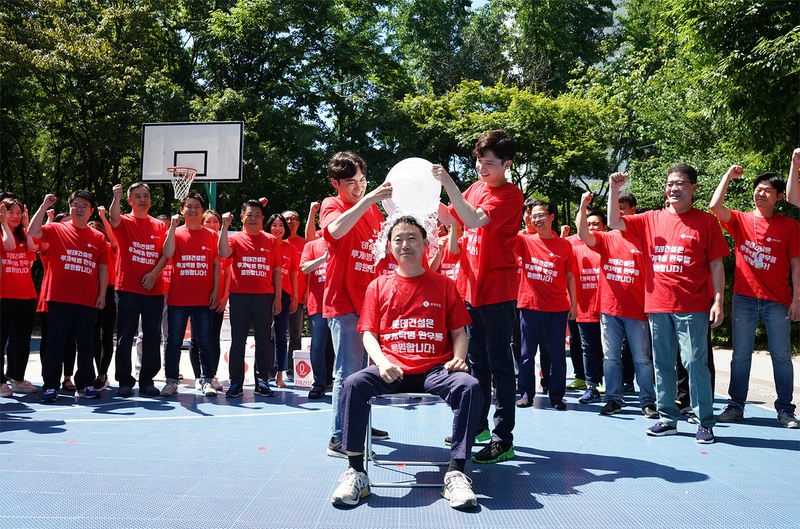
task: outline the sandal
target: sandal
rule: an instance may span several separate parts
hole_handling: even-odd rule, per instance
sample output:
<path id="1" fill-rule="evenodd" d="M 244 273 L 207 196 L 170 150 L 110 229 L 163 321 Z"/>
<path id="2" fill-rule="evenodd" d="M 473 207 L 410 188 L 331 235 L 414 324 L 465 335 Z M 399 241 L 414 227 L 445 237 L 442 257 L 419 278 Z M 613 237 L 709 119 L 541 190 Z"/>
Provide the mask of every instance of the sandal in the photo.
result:
<path id="1" fill-rule="evenodd" d="M 66 391 L 74 391 L 77 389 L 75 385 L 72 381 L 73 380 L 64 380 L 62 384 L 62 389 Z"/>

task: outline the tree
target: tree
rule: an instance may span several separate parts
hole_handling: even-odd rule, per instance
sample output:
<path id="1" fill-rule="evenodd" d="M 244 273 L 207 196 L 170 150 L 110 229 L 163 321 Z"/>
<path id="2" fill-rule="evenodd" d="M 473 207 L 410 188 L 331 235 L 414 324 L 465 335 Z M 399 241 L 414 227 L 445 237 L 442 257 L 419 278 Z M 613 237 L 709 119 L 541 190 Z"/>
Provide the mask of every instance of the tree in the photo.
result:
<path id="1" fill-rule="evenodd" d="M 34 203 L 48 191 L 61 197 L 79 187 L 94 191 L 101 203 L 109 202 L 112 185 L 138 168 L 139 129 L 144 121 L 160 121 L 186 115 L 187 106 L 181 96 L 183 89 L 175 80 L 185 78 L 187 62 L 179 33 L 180 7 L 171 2 L 156 0 L 134 4 L 87 0 L 76 4 L 57 1 L 12 0 L 4 4 L 0 24 L 0 55 L 2 70 L 4 103 L 2 125 L 2 187 L 22 190 L 23 199 Z"/>
<path id="2" fill-rule="evenodd" d="M 454 90 L 441 97 L 430 95 L 408 96 L 398 107 L 410 124 L 411 130 L 408 135 L 419 146 L 416 154 L 446 165 L 461 186 L 465 186 L 471 177 L 470 167 L 473 162 L 470 152 L 477 137 L 488 130 L 502 128 L 516 139 L 518 151 L 511 174 L 512 181 L 520 187 L 525 195 L 545 198 L 561 206 L 562 220 L 567 221 L 572 217 L 571 204 L 577 202 L 583 191 L 593 189 L 594 180 L 607 174 L 609 169 L 608 150 L 612 140 L 603 124 L 609 120 L 607 110 L 587 99 L 569 95 L 553 98 L 499 83 L 487 88 L 476 81 L 465 81 Z"/>

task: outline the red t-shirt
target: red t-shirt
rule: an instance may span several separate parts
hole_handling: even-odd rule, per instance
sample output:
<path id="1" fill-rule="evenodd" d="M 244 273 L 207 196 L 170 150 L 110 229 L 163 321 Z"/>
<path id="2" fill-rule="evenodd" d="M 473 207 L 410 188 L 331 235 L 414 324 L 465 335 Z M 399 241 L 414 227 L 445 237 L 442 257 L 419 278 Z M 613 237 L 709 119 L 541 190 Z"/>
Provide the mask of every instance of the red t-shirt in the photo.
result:
<path id="1" fill-rule="evenodd" d="M 301 273 L 298 267 L 297 279 L 298 293 L 297 298 L 299 303 L 303 303 L 303 298 L 306 292 L 307 287 L 305 274 Z M 297 251 L 298 260 L 304 249 L 306 242 L 305 238 L 299 236 L 297 237 L 289 237 L 286 241 L 294 246 Z"/>
<path id="2" fill-rule="evenodd" d="M 213 274 L 214 260 L 218 258 L 218 236 L 210 230 L 202 228 L 195 230 L 191 230 L 184 225 L 175 229 L 175 250 L 171 260 L 173 268 L 166 304 L 174 306 L 203 306 L 208 307 L 210 295 L 213 289 L 214 278 Z"/>
<path id="3" fill-rule="evenodd" d="M 281 256 L 282 290 L 291 296 L 293 292 L 290 276 L 291 272 L 297 272 L 296 275 L 304 275 L 299 272 L 299 254 L 294 245 L 285 240 L 280 242 L 278 249 Z M 302 302 L 302 298 L 298 298 L 298 302 Z"/>
<path id="4" fill-rule="evenodd" d="M 0 276 L 0 298 L 7 299 L 35 299 L 37 296 L 31 273 L 31 264 L 36 258 L 35 253 L 28 250 L 26 241 L 21 242 L 15 239 L 15 249 L 10 251 L 0 250 L 0 257 L 2 261 L 2 272 Z"/>
<path id="5" fill-rule="evenodd" d="M 108 287 L 113 288 L 116 283 L 116 273 L 117 249 L 116 251 L 107 240 L 108 261 L 107 270 L 107 276 L 108 280 L 107 283 Z"/>
<path id="6" fill-rule="evenodd" d="M 165 290 L 169 291 L 170 286 L 172 278 L 173 270 L 173 266 L 171 258 L 166 264 L 162 270 L 161 275 L 162 281 L 163 279 Z"/>
<path id="7" fill-rule="evenodd" d="M 546 239 L 536 235 L 516 235 L 515 253 L 522 258 L 522 271 L 518 288 L 517 308 L 549 312 L 569 311 L 571 305 L 568 289 L 567 271 L 573 271 L 574 262 L 573 247 L 567 240 L 556 237 Z"/>
<path id="8" fill-rule="evenodd" d="M 589 248 L 578 236 L 574 235 L 566 238 L 572 245 L 575 261 L 573 271 L 576 277 L 577 305 L 578 312 L 577 317 L 577 322 L 582 323 L 599 322 L 598 287 L 599 287 L 601 263 L 599 254 Z"/>
<path id="9" fill-rule="evenodd" d="M 683 214 L 677 214 L 665 209 L 623 217 L 627 229 L 635 239 L 642 241 L 642 248 L 645 258 L 645 313 L 684 313 L 709 311 L 711 303 L 708 287 L 710 276 L 709 262 L 731 254 L 716 217 L 708 213 L 693 208 Z"/>
<path id="10" fill-rule="evenodd" d="M 644 309 L 645 290 L 644 286 L 645 280 L 643 253 L 629 237 L 627 231 L 615 231 L 609 232 L 594 232 L 596 243 L 591 249 L 599 254 L 601 271 L 599 293 L 599 308 L 600 312 L 608 315 L 641 320 L 647 319 Z"/>
<path id="11" fill-rule="evenodd" d="M 42 285 L 42 295 L 45 302 L 63 302 L 94 307 L 99 293 L 99 285 L 98 281 L 99 265 L 108 265 L 108 254 L 105 235 L 90 227 L 78 229 L 70 221 L 61 223 L 49 223 L 43 226 L 41 240 L 49 244 L 49 262 Z"/>
<path id="12" fill-rule="evenodd" d="M 482 227 L 464 230 L 466 244 L 462 246 L 463 256 L 459 272 L 465 277 L 465 299 L 473 306 L 477 307 L 516 299 L 518 284 L 516 259 L 514 255 L 514 242 L 521 223 L 523 198 L 522 192 L 514 184 L 509 183 L 496 187 L 490 187 L 482 180 L 471 185 L 463 195 L 467 202 L 476 208 L 480 208 L 490 219 L 490 223 Z M 451 204 L 448 211 L 463 224 Z"/>
<path id="13" fill-rule="evenodd" d="M 151 290 L 147 291 L 141 285 L 142 278 L 154 268 L 162 256 L 162 251 L 167 229 L 164 223 L 150 216 L 142 219 L 137 218 L 130 214 L 123 214 L 120 218 L 120 224 L 112 230 L 118 241 L 118 253 L 115 289 L 119 291 L 151 295 L 164 295 L 166 291 L 163 279 L 160 274 Z"/>
<path id="14" fill-rule="evenodd" d="M 272 235 L 262 231 L 252 237 L 245 232 L 239 232 L 229 235 L 229 245 L 232 250 L 231 258 L 232 274 L 230 292 L 246 294 L 266 294 L 275 293 L 273 278 L 273 270 L 281 265 L 281 255 L 278 250 L 279 240 Z"/>
<path id="15" fill-rule="evenodd" d="M 307 274 L 301 274 L 307 276 L 306 281 L 308 289 L 307 306 L 306 306 L 309 316 L 322 312 L 323 300 L 326 276 L 327 261 L 325 261 L 315 270 Z M 300 260 L 301 265 L 314 260 L 324 255 L 326 248 L 326 243 L 324 239 L 317 239 L 306 243 Z"/>
<path id="16" fill-rule="evenodd" d="M 359 332 L 372 332 L 378 334 L 382 351 L 392 363 L 398 366 L 407 374 L 425 373 L 434 367 L 445 363 L 453 358 L 452 343 L 449 332 L 463 327 L 472 321 L 453 282 L 439 274 L 426 270 L 422 275 L 414 277 L 404 277 L 394 273 L 384 275 L 372 282 L 367 290 L 358 327 Z"/>
<path id="17" fill-rule="evenodd" d="M 377 207 L 373 203 L 367 211 L 345 235 L 339 239 L 332 238 L 327 227 L 342 214 L 352 208 L 355 204 L 346 203 L 338 197 L 329 197 L 323 200 L 320 210 L 320 223 L 329 253 L 323 305 L 323 317 L 329 318 L 351 313 L 360 314 L 366 288 L 380 273 L 370 246 L 378 237 L 383 217 Z"/>
<path id="18" fill-rule="evenodd" d="M 754 212 L 732 211 L 730 222 L 722 225 L 734 239 L 736 260 L 734 282 L 734 292 L 742 295 L 774 301 L 786 306 L 792 305 L 792 292 L 789 281 L 791 271 L 790 260 L 800 255 L 800 224 L 794 220 L 776 213 L 771 219 L 755 216 Z"/>

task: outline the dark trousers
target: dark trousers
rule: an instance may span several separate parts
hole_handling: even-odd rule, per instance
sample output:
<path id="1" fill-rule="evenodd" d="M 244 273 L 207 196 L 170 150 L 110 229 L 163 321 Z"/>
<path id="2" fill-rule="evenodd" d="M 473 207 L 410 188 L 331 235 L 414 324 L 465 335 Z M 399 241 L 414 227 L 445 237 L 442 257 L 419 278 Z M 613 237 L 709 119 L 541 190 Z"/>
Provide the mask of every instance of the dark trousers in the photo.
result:
<path id="1" fill-rule="evenodd" d="M 579 327 L 577 321 L 571 319 L 568 323 L 570 336 L 569 337 L 569 350 L 575 379 L 585 380 L 586 378 L 583 356 L 583 350 L 581 344 Z"/>
<path id="2" fill-rule="evenodd" d="M 479 430 L 488 429 L 488 416 L 492 398 L 492 385 L 493 381 L 496 391 L 493 438 L 505 448 L 513 444 L 513 431 L 515 424 L 515 414 L 516 388 L 511 343 L 514 322 L 515 300 L 476 307 L 466 304 L 473 322 L 467 326 L 468 342 L 468 356 L 473 375 L 477 378 L 483 393 L 483 408 L 480 415 Z"/>
<path id="3" fill-rule="evenodd" d="M 74 372 L 76 356 L 76 342 L 74 329 L 70 329 L 64 344 L 62 353 L 61 354 L 64 376 L 72 376 Z M 40 323 L 41 331 L 40 354 L 47 349 L 48 341 L 48 312 L 38 312 Z"/>
<path id="4" fill-rule="evenodd" d="M 120 291 L 116 291 L 117 319 L 117 335 L 118 339 L 115 360 L 116 373 L 115 377 L 121 387 L 133 387 L 136 381 L 132 374 L 132 365 L 131 358 L 133 341 L 138 333 L 138 324 L 141 317 L 142 331 L 142 355 L 139 382 L 140 389 L 153 385 L 153 379 L 161 369 L 161 327 L 162 313 L 164 306 L 164 296 L 160 294 L 150 295 Z"/>
<path id="5" fill-rule="evenodd" d="M 520 392 L 526 398 L 533 399 L 535 394 L 535 355 L 540 343 L 544 340 L 542 335 L 546 334 L 546 340 L 549 344 L 551 358 L 550 373 L 548 384 L 549 396 L 552 404 L 562 402 L 566 389 L 565 333 L 567 318 L 567 311 L 549 312 L 521 309 L 523 352 L 518 383 Z"/>
<path id="6" fill-rule="evenodd" d="M 30 354 L 30 346 L 37 301 L 36 299 L 0 299 L 0 352 L 1 362 L 5 361 L 6 355 L 2 351 L 7 350 L 7 369 L 0 365 L 0 381 L 5 384 L 8 378 L 22 382 L 25 378 L 25 372 Z"/>
<path id="7" fill-rule="evenodd" d="M 276 372 L 281 372 L 286 371 L 289 367 L 289 358 L 287 346 L 287 332 L 289 324 L 291 295 L 284 291 L 281 292 L 281 312 L 273 317 L 273 329 L 271 335 L 274 346 L 274 353 L 275 363 L 273 367 Z"/>
<path id="8" fill-rule="evenodd" d="M 230 383 L 243 384 L 245 372 L 244 365 L 245 347 L 251 321 L 253 324 L 255 343 L 255 381 L 268 380 L 270 371 L 274 363 L 274 351 L 270 347 L 270 330 L 273 318 L 272 309 L 275 294 L 247 294 L 231 293 L 229 299 L 231 331 L 231 342 L 229 358 Z"/>
<path id="9" fill-rule="evenodd" d="M 299 303 L 296 311 L 290 314 L 288 324 L 289 331 L 288 354 L 288 367 L 290 371 L 293 370 L 293 354 L 295 350 L 300 350 L 302 346 L 301 342 L 303 325 L 305 314 L 303 303 Z"/>
<path id="10" fill-rule="evenodd" d="M 603 372 L 603 355 L 600 322 L 579 322 L 578 327 L 580 335 L 581 347 L 583 354 L 584 369 L 586 382 L 596 386 L 602 384 Z"/>
<path id="11" fill-rule="evenodd" d="M 47 330 L 48 341 L 46 349 L 41 359 L 42 365 L 43 389 L 58 389 L 61 378 L 64 346 L 68 338 L 70 330 L 74 330 L 77 347 L 77 355 L 78 367 L 75 378 L 75 383 L 78 388 L 84 388 L 93 384 L 95 377 L 94 366 L 93 333 L 98 310 L 84 305 L 52 301 L 48 303 Z"/>
<path id="12" fill-rule="evenodd" d="M 211 375 L 212 378 L 216 376 L 219 364 L 221 354 L 220 343 L 220 338 L 222 326 L 224 319 L 224 311 L 219 312 L 215 311 L 212 316 L 211 333 L 211 346 L 213 353 L 213 363 Z M 199 353 L 199 346 L 195 334 L 195 328 L 193 323 L 191 329 L 190 361 L 193 369 L 195 379 L 201 378 L 202 374 L 202 370 Z"/>
<path id="13" fill-rule="evenodd" d="M 483 404 L 483 395 L 477 380 L 470 374 L 463 372 L 454 372 L 450 373 L 440 365 L 423 374 L 405 374 L 403 378 L 390 383 L 385 382 L 381 377 L 377 366 L 371 365 L 346 378 L 343 385 L 341 411 L 342 415 L 343 449 L 348 452 L 363 453 L 371 398 L 381 394 L 405 392 L 424 392 L 440 396 L 450 407 L 454 414 L 452 428 L 451 459 L 466 459 L 470 457 L 472 445 L 476 434 Z"/>
<path id="14" fill-rule="evenodd" d="M 116 314 L 115 291 L 114 286 L 108 286 L 106 294 L 106 303 L 104 308 L 98 312 L 98 315 L 93 338 L 95 361 L 98 375 L 107 375 L 113 355 L 114 335 L 114 329 L 117 319 Z"/>

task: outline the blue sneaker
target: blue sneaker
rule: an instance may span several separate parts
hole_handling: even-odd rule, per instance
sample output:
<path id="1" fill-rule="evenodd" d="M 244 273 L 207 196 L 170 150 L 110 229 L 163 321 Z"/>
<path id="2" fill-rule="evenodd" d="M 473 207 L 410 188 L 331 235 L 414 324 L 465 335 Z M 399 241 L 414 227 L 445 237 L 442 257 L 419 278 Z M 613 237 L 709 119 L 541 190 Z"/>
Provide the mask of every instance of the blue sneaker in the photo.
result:
<path id="1" fill-rule="evenodd" d="M 600 402 L 601 398 L 598 390 L 594 388 L 587 388 L 583 395 L 577 401 L 582 404 L 594 403 L 595 402 Z"/>
<path id="2" fill-rule="evenodd" d="M 668 425 L 660 421 L 646 430 L 646 435 L 658 437 L 677 434 L 677 428 Z"/>
<path id="3" fill-rule="evenodd" d="M 711 444 L 715 442 L 715 438 L 713 434 L 712 428 L 707 428 L 701 425 L 698 425 L 696 435 L 696 442 L 702 444 Z"/>
<path id="4" fill-rule="evenodd" d="M 75 396 L 77 397 L 91 399 L 96 398 L 100 396 L 100 392 L 92 386 L 88 386 L 85 388 L 75 392 Z"/>
<path id="5" fill-rule="evenodd" d="M 240 397 L 243 393 L 243 389 L 241 384 L 237 383 L 232 383 L 229 388 L 226 392 L 226 397 Z"/>
<path id="6" fill-rule="evenodd" d="M 265 380 L 260 380 L 255 387 L 255 392 L 261 395 L 267 397 L 271 397 L 275 395 L 273 391 Z"/>
<path id="7" fill-rule="evenodd" d="M 58 393 L 56 389 L 51 388 L 45 390 L 41 398 L 41 403 L 50 403 L 55 402 L 58 398 Z"/>

